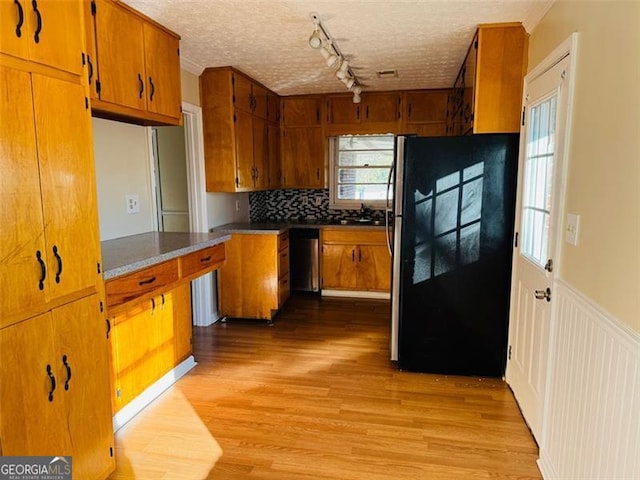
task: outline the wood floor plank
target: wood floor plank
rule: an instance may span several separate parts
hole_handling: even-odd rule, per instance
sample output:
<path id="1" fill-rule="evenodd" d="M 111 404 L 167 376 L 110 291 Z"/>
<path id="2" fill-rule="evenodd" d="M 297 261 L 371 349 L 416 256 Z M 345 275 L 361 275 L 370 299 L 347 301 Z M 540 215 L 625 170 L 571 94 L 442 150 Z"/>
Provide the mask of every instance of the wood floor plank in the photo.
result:
<path id="1" fill-rule="evenodd" d="M 499 379 L 434 375 L 399 371 L 389 359 L 389 301 L 333 298 L 293 295 L 271 327 L 262 322 L 235 320 L 194 329 L 194 352 L 198 365 L 168 392 L 116 435 L 117 470 L 111 479 L 179 478 L 307 480 L 466 479 L 541 479 L 536 463 L 538 449 L 522 418 L 509 388 Z M 172 406 L 172 395 L 180 401 Z"/>

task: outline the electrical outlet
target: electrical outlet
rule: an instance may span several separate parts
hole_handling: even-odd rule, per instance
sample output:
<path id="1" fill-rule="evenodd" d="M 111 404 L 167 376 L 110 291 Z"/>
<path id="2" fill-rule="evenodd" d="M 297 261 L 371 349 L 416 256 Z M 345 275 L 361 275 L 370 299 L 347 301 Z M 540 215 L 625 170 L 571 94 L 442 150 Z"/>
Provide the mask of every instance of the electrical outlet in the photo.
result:
<path id="1" fill-rule="evenodd" d="M 126 194 L 126 208 L 127 214 L 133 214 L 140 213 L 139 198 L 139 194 Z"/>
<path id="2" fill-rule="evenodd" d="M 303 205 L 307 205 L 308 203 L 308 196 L 304 195 L 301 198 L 301 202 Z"/>
<path id="3" fill-rule="evenodd" d="M 237 213 L 240 209 L 240 202 L 241 201 L 237 200 L 235 202 L 235 209 Z"/>

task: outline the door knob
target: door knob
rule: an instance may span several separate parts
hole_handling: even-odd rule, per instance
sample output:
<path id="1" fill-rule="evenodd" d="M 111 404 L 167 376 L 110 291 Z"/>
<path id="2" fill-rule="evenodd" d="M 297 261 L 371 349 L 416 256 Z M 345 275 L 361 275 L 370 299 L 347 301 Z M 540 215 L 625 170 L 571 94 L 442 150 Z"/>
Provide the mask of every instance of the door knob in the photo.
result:
<path id="1" fill-rule="evenodd" d="M 545 299 L 549 302 L 551 301 L 551 292 L 550 288 L 545 289 L 547 290 L 536 290 L 535 293 L 535 298 L 540 300 Z"/>

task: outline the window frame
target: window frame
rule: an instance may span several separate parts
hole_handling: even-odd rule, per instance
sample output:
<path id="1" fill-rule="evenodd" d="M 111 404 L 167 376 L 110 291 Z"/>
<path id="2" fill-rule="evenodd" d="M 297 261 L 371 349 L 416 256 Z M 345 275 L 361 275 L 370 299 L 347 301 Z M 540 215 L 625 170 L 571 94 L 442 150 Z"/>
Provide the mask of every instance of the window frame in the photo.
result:
<path id="1" fill-rule="evenodd" d="M 395 134 L 389 134 L 361 135 L 356 134 L 352 135 L 342 135 L 329 137 L 329 208 L 340 210 L 353 210 L 360 209 L 363 204 L 368 209 L 383 210 L 387 207 L 387 199 L 362 201 L 356 200 L 342 200 L 337 198 L 338 190 L 338 173 L 339 141 L 340 137 L 345 137 L 388 136 L 393 139 L 394 162 L 395 160 Z M 389 166 L 390 171 L 393 166 Z"/>

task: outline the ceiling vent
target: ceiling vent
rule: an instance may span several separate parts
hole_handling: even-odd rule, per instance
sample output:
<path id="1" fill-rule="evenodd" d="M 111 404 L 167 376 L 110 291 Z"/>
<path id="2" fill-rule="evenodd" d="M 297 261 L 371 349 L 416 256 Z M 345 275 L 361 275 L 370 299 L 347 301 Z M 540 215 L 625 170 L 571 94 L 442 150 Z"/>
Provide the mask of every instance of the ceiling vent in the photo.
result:
<path id="1" fill-rule="evenodd" d="M 398 73 L 396 69 L 388 69 L 386 70 L 377 71 L 376 73 L 377 77 L 382 79 L 389 78 L 398 77 Z"/>

